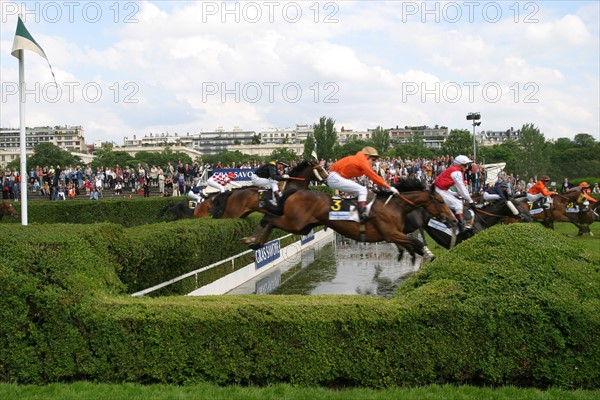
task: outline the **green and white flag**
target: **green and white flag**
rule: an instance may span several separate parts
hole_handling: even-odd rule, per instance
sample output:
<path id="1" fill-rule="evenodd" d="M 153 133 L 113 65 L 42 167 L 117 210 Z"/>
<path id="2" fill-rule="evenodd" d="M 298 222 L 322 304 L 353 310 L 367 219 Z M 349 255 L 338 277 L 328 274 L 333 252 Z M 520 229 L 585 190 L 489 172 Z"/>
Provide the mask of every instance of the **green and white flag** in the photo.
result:
<path id="1" fill-rule="evenodd" d="M 11 55 L 17 58 L 20 58 L 19 50 L 28 50 L 32 51 L 36 53 L 47 60 L 51 72 L 54 80 L 56 84 L 55 76 L 47 56 L 42 48 L 35 40 L 29 32 L 22 21 L 19 16 L 12 50 Z"/>

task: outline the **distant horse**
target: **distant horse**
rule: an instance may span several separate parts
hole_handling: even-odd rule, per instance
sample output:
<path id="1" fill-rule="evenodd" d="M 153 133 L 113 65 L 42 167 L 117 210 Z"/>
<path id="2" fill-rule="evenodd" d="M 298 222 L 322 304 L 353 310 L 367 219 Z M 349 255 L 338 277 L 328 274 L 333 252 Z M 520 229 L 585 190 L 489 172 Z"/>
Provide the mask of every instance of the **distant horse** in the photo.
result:
<path id="1" fill-rule="evenodd" d="M 424 190 L 420 181 L 412 180 L 404 180 L 396 188 L 401 192 L 398 196 L 394 196 L 387 192 L 377 193 L 371 207 L 368 219 L 363 225 L 356 220 L 343 220 L 331 219 L 331 211 L 342 207 L 343 200 L 336 200 L 327 194 L 319 191 L 303 190 L 286 192 L 282 198 L 277 210 L 265 215 L 252 236 L 244 238 L 243 241 L 252 248 L 259 248 L 265 244 L 273 227 L 292 233 L 299 234 L 307 234 L 313 227 L 321 225 L 331 228 L 342 235 L 355 240 L 367 242 L 377 242 L 384 241 L 396 244 L 399 251 L 399 260 L 405 248 L 412 257 L 413 264 L 417 254 L 423 256 L 423 244 L 418 240 L 403 233 L 405 215 L 416 208 L 423 207 L 432 215 L 456 224 L 455 216 L 445 203 L 439 194 L 429 190 Z"/>
<path id="2" fill-rule="evenodd" d="M 211 211 L 213 218 L 244 218 L 252 212 L 258 212 L 265 213 L 266 209 L 261 206 L 261 192 L 258 187 L 253 186 L 222 193 L 216 196 L 212 201 L 212 206 Z M 290 178 L 284 182 L 281 191 L 288 190 L 303 190 L 308 188 L 311 181 L 324 181 L 327 177 L 328 173 L 317 161 L 303 161 L 291 170 L 289 173 Z"/>
<path id="3" fill-rule="evenodd" d="M 409 233 L 419 231 L 425 242 L 424 230 L 428 233 L 430 237 L 440 245 L 448 249 L 480 232 L 481 231 L 506 220 L 531 222 L 533 219 L 528 210 L 522 207 L 521 205 L 514 201 L 502 199 L 491 204 L 485 205 L 474 212 L 473 219 L 472 228 L 461 233 L 455 233 L 455 239 L 453 244 L 453 237 L 451 229 L 433 219 L 422 209 L 418 209 L 408 214 L 406 221 L 404 232 Z M 465 216 L 470 212 L 465 208 Z"/>
<path id="4" fill-rule="evenodd" d="M 16 210 L 8 200 L 3 200 L 0 204 L 0 220 L 5 216 L 10 216 L 16 219 L 18 218 L 18 213 Z"/>
<path id="5" fill-rule="evenodd" d="M 566 203 L 566 214 L 570 217 L 572 221 L 578 221 L 573 223 L 578 227 L 578 236 L 581 236 L 587 232 L 590 236 L 594 236 L 589 226 L 596 220 L 597 216 L 594 208 L 598 202 L 590 204 L 585 197 L 585 193 L 580 193 L 578 200 L 575 202 Z"/>
<path id="6" fill-rule="evenodd" d="M 194 209 L 190 208 L 189 203 L 186 201 L 175 203 L 171 203 L 165 206 L 157 215 L 158 219 L 169 215 L 171 221 L 187 218 L 192 218 L 194 213 Z"/>
<path id="7" fill-rule="evenodd" d="M 514 199 L 528 209 L 534 220 L 540 222 L 547 228 L 554 229 L 554 222 L 571 222 L 580 229 L 589 229 L 588 225 L 585 221 L 579 222 L 580 217 L 585 217 L 585 214 L 580 216 L 578 212 L 570 213 L 566 210 L 581 202 L 581 187 L 575 187 L 562 194 L 556 194 L 552 195 L 552 204 L 547 208 L 537 203 L 529 203 L 526 197 L 518 197 Z"/>

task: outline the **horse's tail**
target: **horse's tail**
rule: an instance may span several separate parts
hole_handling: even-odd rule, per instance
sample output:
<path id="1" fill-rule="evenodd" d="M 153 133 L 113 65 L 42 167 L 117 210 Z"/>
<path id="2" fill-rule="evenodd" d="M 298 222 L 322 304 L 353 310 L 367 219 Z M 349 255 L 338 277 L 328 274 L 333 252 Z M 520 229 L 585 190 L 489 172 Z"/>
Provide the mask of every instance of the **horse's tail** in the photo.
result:
<path id="1" fill-rule="evenodd" d="M 234 191 L 227 191 L 222 193 L 221 193 L 214 197 L 212 201 L 211 211 L 210 212 L 213 218 L 218 219 L 222 217 L 225 211 L 227 204 L 229 198 Z"/>

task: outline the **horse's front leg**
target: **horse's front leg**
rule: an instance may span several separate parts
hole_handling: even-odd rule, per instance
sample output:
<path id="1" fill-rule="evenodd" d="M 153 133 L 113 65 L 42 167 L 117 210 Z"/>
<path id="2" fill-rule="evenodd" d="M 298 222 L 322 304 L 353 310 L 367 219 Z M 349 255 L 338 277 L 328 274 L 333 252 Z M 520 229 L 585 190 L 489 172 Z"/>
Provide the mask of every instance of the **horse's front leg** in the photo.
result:
<path id="1" fill-rule="evenodd" d="M 242 242 L 250 247 L 250 248 L 255 249 L 262 247 L 266 242 L 273 228 L 273 226 L 270 222 L 269 218 L 266 216 L 261 219 L 259 224 L 253 232 L 252 236 L 243 238 Z"/>

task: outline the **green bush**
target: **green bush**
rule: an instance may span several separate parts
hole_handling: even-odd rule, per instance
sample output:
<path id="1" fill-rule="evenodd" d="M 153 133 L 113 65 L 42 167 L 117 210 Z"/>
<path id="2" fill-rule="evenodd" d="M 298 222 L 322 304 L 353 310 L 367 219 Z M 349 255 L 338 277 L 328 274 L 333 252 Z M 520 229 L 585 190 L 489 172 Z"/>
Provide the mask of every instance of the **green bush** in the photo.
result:
<path id="1" fill-rule="evenodd" d="M 205 381 L 223 384 L 255 384 L 290 383 L 302 385 L 346 385 L 370 387 L 410 386 L 444 383 L 599 389 L 600 385 L 600 254 L 584 251 L 576 243 L 536 224 L 497 225 L 460 244 L 409 279 L 392 300 L 367 296 L 286 296 L 130 297 L 127 292 L 182 274 L 238 248 L 237 238 L 253 228 L 257 218 L 246 220 L 199 220 L 125 228 L 117 224 L 12 226 L 0 224 L 0 248 L 7 256 L 0 266 L 0 381 L 38 384 L 84 380 L 98 382 L 183 383 Z"/>

